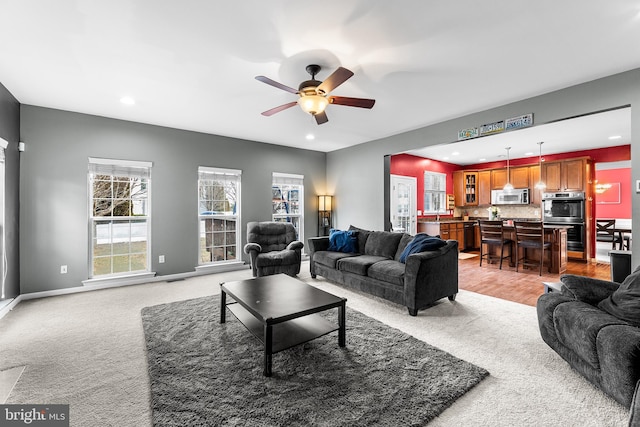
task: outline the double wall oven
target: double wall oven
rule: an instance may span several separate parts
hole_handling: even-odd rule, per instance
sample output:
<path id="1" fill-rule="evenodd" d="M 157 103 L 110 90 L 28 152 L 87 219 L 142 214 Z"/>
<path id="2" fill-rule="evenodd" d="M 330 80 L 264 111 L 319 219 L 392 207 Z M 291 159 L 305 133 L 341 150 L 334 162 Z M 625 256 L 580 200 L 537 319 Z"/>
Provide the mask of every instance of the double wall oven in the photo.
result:
<path id="1" fill-rule="evenodd" d="M 565 225 L 570 227 L 567 230 L 567 249 L 570 251 L 579 251 L 581 252 L 585 250 L 585 226 L 586 221 L 585 214 L 585 192 L 559 192 L 557 193 L 543 193 L 542 203 L 543 217 L 543 223 L 553 225 Z"/>

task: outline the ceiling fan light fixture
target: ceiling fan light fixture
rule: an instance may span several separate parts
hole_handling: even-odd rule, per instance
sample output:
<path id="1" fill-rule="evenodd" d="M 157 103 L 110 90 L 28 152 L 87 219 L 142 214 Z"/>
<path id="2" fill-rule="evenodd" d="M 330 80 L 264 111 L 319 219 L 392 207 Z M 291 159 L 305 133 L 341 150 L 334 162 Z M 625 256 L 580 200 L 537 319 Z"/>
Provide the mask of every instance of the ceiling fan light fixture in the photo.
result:
<path id="1" fill-rule="evenodd" d="M 329 99 L 324 96 L 315 94 L 317 95 L 302 95 L 297 101 L 302 110 L 307 113 L 314 115 L 324 112 L 326 108 L 329 103 Z"/>

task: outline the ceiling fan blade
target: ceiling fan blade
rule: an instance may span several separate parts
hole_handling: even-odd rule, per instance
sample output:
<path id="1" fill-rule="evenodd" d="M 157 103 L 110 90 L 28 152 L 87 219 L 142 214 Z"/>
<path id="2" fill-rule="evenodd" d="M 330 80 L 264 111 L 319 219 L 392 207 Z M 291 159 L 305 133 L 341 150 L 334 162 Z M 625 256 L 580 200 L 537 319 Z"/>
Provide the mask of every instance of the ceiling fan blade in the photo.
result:
<path id="1" fill-rule="evenodd" d="M 374 105 L 376 100 L 372 99 L 357 98 L 336 96 L 330 96 L 329 100 L 331 104 L 344 105 L 344 106 L 357 107 L 371 109 Z"/>
<path id="2" fill-rule="evenodd" d="M 293 101 L 279 106 L 263 112 L 261 114 L 264 116 L 270 116 L 279 112 L 285 110 L 294 106 L 297 104 L 297 101 Z"/>
<path id="3" fill-rule="evenodd" d="M 325 112 L 324 111 L 321 113 L 317 113 L 319 114 L 314 115 L 314 117 L 318 125 L 324 124 L 324 123 L 328 122 L 328 118 Z"/>
<path id="4" fill-rule="evenodd" d="M 323 92 L 327 94 L 343 83 L 355 74 L 351 71 L 343 67 L 339 67 L 339 68 L 320 84 L 317 88 L 318 91 Z"/>
<path id="5" fill-rule="evenodd" d="M 294 94 L 298 94 L 298 90 L 292 88 L 275 81 L 265 76 L 256 76 L 255 79 L 262 82 L 283 90 Z"/>

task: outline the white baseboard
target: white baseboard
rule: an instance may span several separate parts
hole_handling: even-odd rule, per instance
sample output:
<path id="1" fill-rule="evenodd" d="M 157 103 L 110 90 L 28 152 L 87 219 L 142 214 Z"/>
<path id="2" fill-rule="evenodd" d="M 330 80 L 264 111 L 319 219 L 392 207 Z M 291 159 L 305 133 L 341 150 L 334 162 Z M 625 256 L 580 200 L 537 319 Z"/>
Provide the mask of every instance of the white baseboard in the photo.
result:
<path id="1" fill-rule="evenodd" d="M 240 270 L 246 268 L 246 264 L 242 262 L 215 266 L 197 267 L 195 271 L 159 276 L 155 276 L 155 273 L 149 273 L 133 276 L 127 276 L 105 279 L 91 280 L 83 281 L 83 286 L 22 294 L 13 299 L 10 303 L 0 309 L 0 319 L 12 310 L 20 301 L 57 296 L 90 291 L 156 282 L 173 281 L 199 276 L 230 271 Z"/>

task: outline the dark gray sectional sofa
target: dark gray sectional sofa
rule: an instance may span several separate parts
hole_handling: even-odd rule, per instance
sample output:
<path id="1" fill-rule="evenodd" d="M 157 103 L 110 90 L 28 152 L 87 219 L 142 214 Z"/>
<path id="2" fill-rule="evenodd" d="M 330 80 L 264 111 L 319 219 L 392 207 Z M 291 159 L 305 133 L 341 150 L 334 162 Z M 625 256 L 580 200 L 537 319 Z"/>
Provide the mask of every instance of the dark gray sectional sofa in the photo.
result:
<path id="1" fill-rule="evenodd" d="M 400 256 L 407 245 L 413 240 L 413 236 L 406 234 L 381 231 L 370 231 L 351 226 L 350 230 L 357 232 L 357 252 L 351 253 L 329 251 L 329 237 L 309 238 L 310 271 L 313 279 L 319 274 L 329 280 L 406 306 L 410 315 L 415 316 L 419 310 L 433 305 L 437 300 L 447 297 L 454 302 L 458 289 L 458 241 L 450 240 L 439 249 L 417 253 L 408 256 L 405 263 L 400 262 Z"/>

